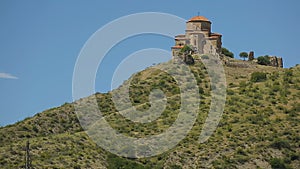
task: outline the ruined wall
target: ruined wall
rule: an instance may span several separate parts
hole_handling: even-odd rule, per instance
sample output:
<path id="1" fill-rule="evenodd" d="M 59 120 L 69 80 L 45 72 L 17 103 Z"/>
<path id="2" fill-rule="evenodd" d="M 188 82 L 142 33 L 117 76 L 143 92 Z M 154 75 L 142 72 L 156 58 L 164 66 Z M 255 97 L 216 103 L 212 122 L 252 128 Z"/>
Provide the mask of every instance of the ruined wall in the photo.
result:
<path id="1" fill-rule="evenodd" d="M 250 61 L 254 60 L 254 51 L 250 51 L 249 55 L 248 56 L 248 60 Z"/>
<path id="2" fill-rule="evenodd" d="M 270 62 L 271 63 L 267 65 L 269 66 L 278 67 L 283 68 L 283 61 L 282 57 L 273 56 L 269 56 L 267 55 L 264 57 L 268 57 L 268 58 Z M 253 61 L 257 63 L 257 59 L 255 59 L 254 52 L 255 51 L 250 51 L 248 57 L 248 59 L 249 61 Z"/>
<path id="3" fill-rule="evenodd" d="M 278 67 L 284 68 L 283 67 L 283 59 L 280 57 L 276 58 L 278 59 Z"/>
<path id="4" fill-rule="evenodd" d="M 270 56 L 269 58 L 270 64 L 270 66 L 276 67 L 280 67 L 283 68 L 283 61 L 281 57 L 274 56 Z"/>

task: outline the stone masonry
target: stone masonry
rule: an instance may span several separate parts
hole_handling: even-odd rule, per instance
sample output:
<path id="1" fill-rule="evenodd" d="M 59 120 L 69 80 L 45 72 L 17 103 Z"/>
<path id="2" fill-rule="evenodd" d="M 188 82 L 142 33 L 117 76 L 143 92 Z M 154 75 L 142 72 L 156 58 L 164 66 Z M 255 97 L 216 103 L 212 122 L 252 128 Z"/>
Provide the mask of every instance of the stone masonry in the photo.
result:
<path id="1" fill-rule="evenodd" d="M 173 57 L 178 56 L 179 51 L 183 48 L 184 45 L 188 45 L 192 47 L 193 47 L 194 52 L 200 54 L 212 54 L 221 53 L 222 43 L 222 39 L 221 41 L 222 35 L 220 34 L 211 32 L 211 21 L 210 21 L 206 18 L 202 16 L 195 16 L 186 22 L 186 29 L 185 34 L 175 36 L 175 46 L 172 47 L 172 53 Z"/>

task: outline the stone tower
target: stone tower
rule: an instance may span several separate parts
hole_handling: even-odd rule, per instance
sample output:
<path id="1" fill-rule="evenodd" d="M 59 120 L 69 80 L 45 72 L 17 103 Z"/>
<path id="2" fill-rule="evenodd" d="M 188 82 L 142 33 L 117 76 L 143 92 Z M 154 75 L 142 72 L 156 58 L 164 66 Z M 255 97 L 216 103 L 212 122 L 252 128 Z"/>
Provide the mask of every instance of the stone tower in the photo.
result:
<path id="1" fill-rule="evenodd" d="M 250 51 L 248 57 L 249 62 L 250 61 L 254 60 L 254 51 Z"/>
<path id="2" fill-rule="evenodd" d="M 220 34 L 211 32 L 211 24 L 213 23 L 203 16 L 195 16 L 187 21 L 186 23 L 186 27 L 185 34 L 175 36 L 175 44 L 172 48 L 172 53 L 173 57 L 178 55 L 178 53 L 184 45 L 189 45 L 193 47 L 195 52 L 195 53 L 202 54 L 210 54 L 221 53 L 222 43 L 222 39 L 221 41 L 222 35 Z"/>

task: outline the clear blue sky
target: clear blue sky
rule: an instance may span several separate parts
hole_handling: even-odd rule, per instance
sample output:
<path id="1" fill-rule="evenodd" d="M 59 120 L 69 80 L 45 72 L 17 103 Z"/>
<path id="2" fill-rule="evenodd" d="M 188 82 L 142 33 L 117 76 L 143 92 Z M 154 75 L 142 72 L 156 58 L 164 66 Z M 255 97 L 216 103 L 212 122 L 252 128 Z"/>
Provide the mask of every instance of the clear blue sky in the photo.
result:
<path id="1" fill-rule="evenodd" d="M 1 0 L 0 5 L 0 94 L 0 125 L 2 126 L 13 123 L 46 109 L 72 101 L 72 78 L 74 66 L 78 55 L 85 42 L 95 31 L 109 22 L 125 15 L 141 12 L 161 12 L 173 14 L 186 19 L 190 18 L 199 12 L 213 22 L 212 30 L 223 34 L 223 45 L 231 50 L 237 56 L 239 52 L 254 50 L 256 56 L 268 54 L 284 57 L 284 67 L 290 67 L 300 62 L 299 48 L 300 30 L 299 18 L 300 14 L 300 1 L 296 0 L 283 1 L 265 0 L 235 0 L 224 1 L 218 0 L 202 1 L 188 0 L 184 1 L 168 0 L 160 0 L 144 1 L 138 0 L 80 1 L 76 0 L 52 1 L 27 0 L 29 1 Z M 150 36 L 141 38 L 137 37 L 127 41 L 129 48 L 117 48 L 109 55 L 127 55 L 135 51 L 148 46 L 170 50 L 170 46 L 174 44 L 172 39 Z M 102 92 L 109 90 L 110 84 L 106 83 L 111 75 L 99 70 L 97 75 L 96 90 Z"/>

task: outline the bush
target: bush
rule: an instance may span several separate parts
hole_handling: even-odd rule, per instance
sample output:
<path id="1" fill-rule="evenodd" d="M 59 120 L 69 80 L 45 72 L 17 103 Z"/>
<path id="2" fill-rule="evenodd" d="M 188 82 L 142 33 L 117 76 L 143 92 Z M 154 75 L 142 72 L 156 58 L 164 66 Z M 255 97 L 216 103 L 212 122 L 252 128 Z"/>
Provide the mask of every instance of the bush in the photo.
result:
<path id="1" fill-rule="evenodd" d="M 234 95 L 235 93 L 233 90 L 229 89 L 227 89 L 227 94 L 230 95 Z"/>
<path id="2" fill-rule="evenodd" d="M 251 74 L 251 81 L 254 82 L 262 82 L 266 80 L 267 80 L 267 78 L 266 73 L 260 72 L 255 72 Z"/>
<path id="3" fill-rule="evenodd" d="M 178 165 L 174 164 L 175 165 L 171 165 L 170 168 L 175 169 L 182 169 L 182 167 Z"/>
<path id="4" fill-rule="evenodd" d="M 290 145 L 288 141 L 281 139 L 276 139 L 270 146 L 277 149 L 288 148 L 290 148 Z"/>
<path id="5" fill-rule="evenodd" d="M 286 165 L 282 159 L 277 158 L 273 158 L 270 160 L 270 164 L 272 168 L 273 169 L 289 169 L 290 167 Z"/>
<path id="6" fill-rule="evenodd" d="M 227 49 L 223 47 L 222 48 L 222 54 L 223 54 L 228 57 L 233 58 L 234 58 L 234 54 Z"/>
<path id="7" fill-rule="evenodd" d="M 289 70 L 285 70 L 285 76 L 291 77 L 292 75 L 293 77 L 293 72 L 290 68 Z"/>
<path id="8" fill-rule="evenodd" d="M 184 47 L 179 51 L 183 53 L 184 53 L 188 52 L 193 51 L 192 47 L 188 45 L 184 45 Z"/>
<path id="9" fill-rule="evenodd" d="M 199 87 L 199 94 L 204 94 L 204 89 L 201 87 Z"/>
<path id="10" fill-rule="evenodd" d="M 107 163 L 108 161 L 108 168 L 113 168 L 111 169 L 115 168 L 130 169 L 138 169 L 147 168 L 141 164 L 138 163 L 133 160 L 124 158 L 122 157 L 115 156 L 113 155 L 109 155 L 108 158 Z"/>
<path id="11" fill-rule="evenodd" d="M 270 63 L 269 56 L 267 55 L 265 56 L 259 56 L 257 59 L 257 63 L 263 65 L 269 65 Z"/>

